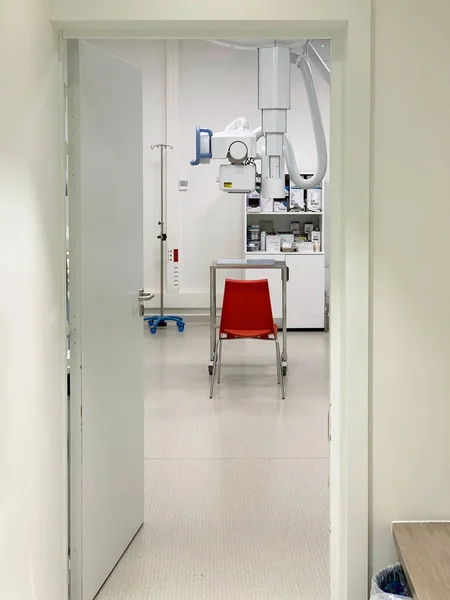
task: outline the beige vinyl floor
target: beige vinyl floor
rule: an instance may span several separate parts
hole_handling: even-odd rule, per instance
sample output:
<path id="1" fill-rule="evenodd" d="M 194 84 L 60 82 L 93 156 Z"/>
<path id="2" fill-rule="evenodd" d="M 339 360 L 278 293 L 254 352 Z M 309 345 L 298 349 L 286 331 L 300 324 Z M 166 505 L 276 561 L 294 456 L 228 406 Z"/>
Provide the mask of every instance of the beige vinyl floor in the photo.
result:
<path id="1" fill-rule="evenodd" d="M 327 422 L 329 398 L 328 335 L 323 333 L 289 333 L 289 362 L 286 401 L 281 400 L 276 380 L 275 354 L 272 344 L 252 341 L 224 343 L 222 381 L 211 401 L 208 396 L 208 330 L 206 326 L 188 324 L 183 334 L 171 326 L 153 336 L 146 330 L 145 344 L 146 389 L 145 450 L 145 524 L 99 594 L 98 600 L 326 600 L 329 596 L 329 511 Z"/>

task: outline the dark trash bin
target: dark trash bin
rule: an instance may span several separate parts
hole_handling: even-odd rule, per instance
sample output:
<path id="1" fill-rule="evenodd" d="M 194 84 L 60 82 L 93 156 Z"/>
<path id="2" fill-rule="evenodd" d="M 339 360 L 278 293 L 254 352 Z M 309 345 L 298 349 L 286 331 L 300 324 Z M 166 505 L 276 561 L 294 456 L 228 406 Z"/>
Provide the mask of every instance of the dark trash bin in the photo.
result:
<path id="1" fill-rule="evenodd" d="M 398 564 L 382 570 L 373 577 L 371 591 L 370 600 L 403 600 L 407 599 L 412 600 L 412 595 L 408 585 L 404 571 L 400 564 Z"/>

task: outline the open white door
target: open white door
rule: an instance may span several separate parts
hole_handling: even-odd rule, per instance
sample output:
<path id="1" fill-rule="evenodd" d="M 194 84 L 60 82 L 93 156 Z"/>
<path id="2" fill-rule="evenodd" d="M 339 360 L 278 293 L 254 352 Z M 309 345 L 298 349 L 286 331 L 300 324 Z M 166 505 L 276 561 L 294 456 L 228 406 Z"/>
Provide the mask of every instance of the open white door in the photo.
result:
<path id="1" fill-rule="evenodd" d="M 68 48 L 69 162 L 71 335 L 70 460 L 70 528 L 71 600 L 92 600 L 143 523 L 144 412 L 143 389 L 143 325 L 139 312 L 138 291 L 142 287 L 143 267 L 143 192 L 142 87 L 140 70 L 88 43 L 71 41 Z"/>

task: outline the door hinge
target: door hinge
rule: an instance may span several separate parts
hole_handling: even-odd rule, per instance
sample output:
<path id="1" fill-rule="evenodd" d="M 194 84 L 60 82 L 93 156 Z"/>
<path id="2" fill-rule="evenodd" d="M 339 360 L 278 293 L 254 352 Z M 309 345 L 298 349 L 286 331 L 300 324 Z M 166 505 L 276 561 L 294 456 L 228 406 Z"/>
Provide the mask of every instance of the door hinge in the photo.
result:
<path id="1" fill-rule="evenodd" d="M 68 559 L 68 575 L 67 580 L 68 594 L 68 598 L 70 599 L 72 595 L 72 591 L 71 572 L 71 559 L 69 554 Z"/>
<path id="2" fill-rule="evenodd" d="M 64 97 L 67 98 L 68 96 L 68 86 L 65 82 L 64 87 Z"/>
<path id="3" fill-rule="evenodd" d="M 329 407 L 328 416 L 328 439 L 331 444 L 331 407 Z"/>

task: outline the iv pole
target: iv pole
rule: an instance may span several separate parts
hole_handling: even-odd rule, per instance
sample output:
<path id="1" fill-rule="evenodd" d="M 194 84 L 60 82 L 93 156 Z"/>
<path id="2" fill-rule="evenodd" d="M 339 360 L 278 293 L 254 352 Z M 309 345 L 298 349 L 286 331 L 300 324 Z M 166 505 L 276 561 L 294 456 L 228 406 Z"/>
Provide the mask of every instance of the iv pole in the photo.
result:
<path id="1" fill-rule="evenodd" d="M 164 315 L 165 260 L 166 260 L 165 243 L 167 240 L 167 234 L 165 231 L 165 198 L 166 194 L 165 177 L 165 158 L 167 149 L 173 150 L 173 145 L 160 143 L 162 144 L 151 145 L 151 150 L 160 148 L 160 165 L 161 171 L 160 175 L 161 183 L 160 214 L 160 220 L 158 224 L 160 227 L 160 235 L 157 236 L 160 241 L 160 312 L 159 316 L 147 317 L 144 320 L 148 322 L 149 327 L 152 334 L 156 334 L 158 327 L 167 327 L 167 321 L 171 321 L 175 322 L 180 332 L 184 331 L 185 323 L 181 317 L 170 315 Z"/>

